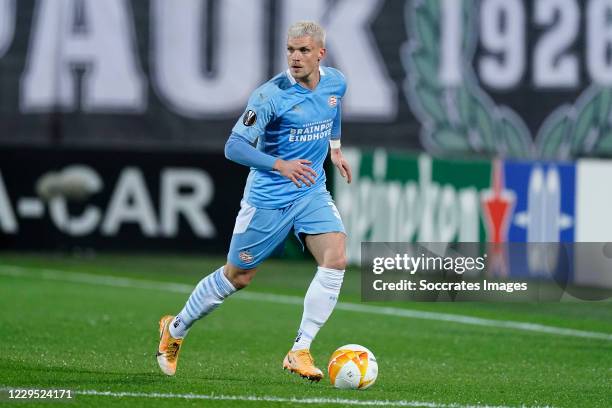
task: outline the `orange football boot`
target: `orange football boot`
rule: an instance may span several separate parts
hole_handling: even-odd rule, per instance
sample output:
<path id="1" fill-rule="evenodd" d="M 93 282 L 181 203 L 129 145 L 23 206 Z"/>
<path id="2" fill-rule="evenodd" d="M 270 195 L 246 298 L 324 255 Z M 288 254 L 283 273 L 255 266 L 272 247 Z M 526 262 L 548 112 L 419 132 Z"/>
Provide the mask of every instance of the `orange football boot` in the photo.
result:
<path id="1" fill-rule="evenodd" d="M 167 375 L 171 376 L 175 375 L 177 366 L 178 358 L 183 339 L 178 339 L 174 338 L 170 335 L 169 326 L 170 322 L 174 319 L 174 316 L 166 315 L 161 318 L 159 323 L 160 339 L 157 355 L 157 360 L 161 370 Z"/>
<path id="2" fill-rule="evenodd" d="M 322 371 L 314 365 L 314 361 L 309 350 L 310 349 L 300 349 L 302 350 L 289 351 L 285 357 L 283 363 L 283 369 L 288 370 L 312 381 L 320 381 L 323 377 Z"/>

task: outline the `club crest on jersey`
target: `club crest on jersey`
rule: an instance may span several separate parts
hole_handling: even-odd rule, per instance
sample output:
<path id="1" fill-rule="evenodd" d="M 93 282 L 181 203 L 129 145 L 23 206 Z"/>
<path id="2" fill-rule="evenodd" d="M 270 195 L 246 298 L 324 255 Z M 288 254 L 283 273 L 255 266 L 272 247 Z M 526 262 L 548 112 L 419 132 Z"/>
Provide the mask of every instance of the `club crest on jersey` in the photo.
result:
<path id="1" fill-rule="evenodd" d="M 328 105 L 332 108 L 336 106 L 337 104 L 337 97 L 334 95 L 333 95 L 328 98 Z"/>
<path id="2" fill-rule="evenodd" d="M 243 251 L 239 252 L 239 259 L 245 263 L 250 263 L 252 262 L 254 258 L 253 257 L 249 251 Z"/>
<path id="3" fill-rule="evenodd" d="M 251 110 L 247 110 L 244 115 L 243 118 L 243 124 L 246 126 L 251 126 L 256 123 L 257 117 L 255 111 Z"/>

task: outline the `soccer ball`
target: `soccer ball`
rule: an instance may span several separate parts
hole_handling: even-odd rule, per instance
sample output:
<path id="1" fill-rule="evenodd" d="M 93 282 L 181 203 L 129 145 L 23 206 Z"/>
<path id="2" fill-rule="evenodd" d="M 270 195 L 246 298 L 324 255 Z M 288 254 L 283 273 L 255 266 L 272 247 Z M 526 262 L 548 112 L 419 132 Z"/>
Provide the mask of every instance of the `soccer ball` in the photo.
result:
<path id="1" fill-rule="evenodd" d="M 336 388 L 345 389 L 365 389 L 373 385 L 378 375 L 378 367 L 376 359 L 371 351 L 364 347 L 356 344 L 348 344 L 337 349 L 331 356 L 328 366 L 328 372 L 331 382 Z"/>

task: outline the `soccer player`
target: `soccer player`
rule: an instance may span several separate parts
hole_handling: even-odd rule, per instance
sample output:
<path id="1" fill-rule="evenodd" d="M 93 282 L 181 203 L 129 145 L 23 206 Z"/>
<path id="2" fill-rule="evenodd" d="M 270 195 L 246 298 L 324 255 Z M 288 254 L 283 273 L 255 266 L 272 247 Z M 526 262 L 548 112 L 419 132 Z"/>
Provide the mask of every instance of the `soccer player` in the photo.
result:
<path id="1" fill-rule="evenodd" d="M 283 243 L 292 227 L 296 236 L 312 253 L 318 265 L 316 273 L 305 295 L 303 315 L 295 342 L 283 361 L 283 367 L 313 381 L 319 381 L 324 375 L 315 365 L 309 350 L 311 343 L 335 307 L 343 279 L 345 267 L 345 230 L 340 216 L 326 187 L 323 165 L 330 146 L 332 161 L 347 182 L 351 182 L 351 170 L 340 149 L 341 102 L 347 88 L 344 77 L 338 70 L 319 64 L 326 54 L 324 30 L 315 22 L 298 22 L 289 28 L 287 38 L 287 70 L 277 75 L 252 93 L 244 114 L 235 125 L 225 147 L 226 158 L 251 168 L 233 233 L 226 264 L 199 282 L 178 315 L 162 317 L 160 321 L 160 340 L 157 357 L 161 370 L 168 375 L 175 375 L 180 349 L 184 338 L 195 321 L 211 313 L 230 295 L 248 285 L 262 262 Z"/>

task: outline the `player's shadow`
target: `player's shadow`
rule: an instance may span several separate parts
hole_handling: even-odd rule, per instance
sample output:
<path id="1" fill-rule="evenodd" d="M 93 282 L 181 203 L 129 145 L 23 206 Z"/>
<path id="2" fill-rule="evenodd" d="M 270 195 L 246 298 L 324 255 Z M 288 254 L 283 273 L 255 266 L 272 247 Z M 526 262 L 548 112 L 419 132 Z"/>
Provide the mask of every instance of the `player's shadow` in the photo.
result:
<path id="1" fill-rule="evenodd" d="M 112 385 L 127 384 L 131 386 L 155 384 L 169 381 L 169 377 L 163 374 L 155 367 L 149 372 L 144 372 L 132 373 L 124 371 L 94 370 L 63 366 L 47 366 L 43 367 L 35 365 L 20 364 L 16 365 L 11 364 L 11 369 L 17 378 L 21 377 L 31 379 L 33 384 L 40 386 L 46 382 L 50 385 L 57 385 L 58 382 L 67 387 L 74 384 L 76 389 L 83 385 L 83 376 L 86 376 L 87 382 Z M 244 378 L 233 377 L 205 376 L 189 375 L 189 381 L 197 380 L 210 382 L 214 381 L 228 382 L 245 382 L 250 381 Z M 19 372 L 24 372 L 23 376 L 18 375 Z M 43 375 L 37 375 L 32 373 L 40 373 Z M 73 377 L 79 375 L 77 379 Z M 26 384 L 18 384 L 25 386 Z"/>
<path id="2" fill-rule="evenodd" d="M 13 365 L 11 368 L 16 378 L 19 378 L 19 372 L 26 374 L 22 377 L 32 379 L 37 385 L 42 381 L 55 382 L 60 381 L 64 384 L 83 384 L 83 377 L 75 378 L 70 378 L 74 375 L 85 375 L 88 381 L 95 383 L 118 383 L 122 382 L 126 383 L 143 385 L 159 381 L 160 377 L 160 373 L 151 372 L 127 373 L 124 371 L 110 371 L 83 369 L 73 367 L 55 366 L 43 366 Z M 34 373 L 41 373 L 42 375 L 32 374 Z"/>

